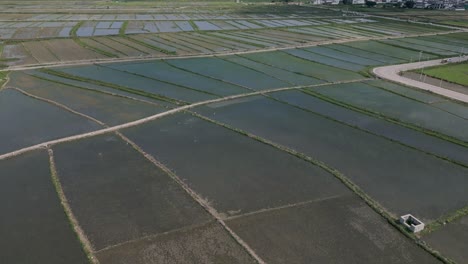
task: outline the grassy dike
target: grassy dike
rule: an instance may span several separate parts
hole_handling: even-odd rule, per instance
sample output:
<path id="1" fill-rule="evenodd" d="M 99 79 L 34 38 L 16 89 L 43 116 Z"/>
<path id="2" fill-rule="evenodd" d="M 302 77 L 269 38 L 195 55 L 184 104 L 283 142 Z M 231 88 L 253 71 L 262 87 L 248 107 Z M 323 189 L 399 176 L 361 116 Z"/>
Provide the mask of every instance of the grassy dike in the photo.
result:
<path id="1" fill-rule="evenodd" d="M 454 264 L 455 262 L 439 253 L 424 242 L 417 236 L 409 231 L 401 225 L 399 224 L 399 220 L 397 219 L 381 205 L 373 199 L 358 186 L 339 171 L 323 162 L 287 147 L 273 142 L 242 130 L 217 121 L 190 111 L 189 113 L 206 121 L 210 122 L 228 129 L 273 147 L 311 163 L 331 174 L 344 184 L 348 188 L 357 195 L 370 207 L 377 213 L 387 220 L 388 223 L 409 239 L 413 240 L 416 244 L 442 262 L 448 264 Z"/>
<path id="2" fill-rule="evenodd" d="M 135 89 L 119 85 L 86 78 L 81 77 L 49 69 L 41 69 L 42 72 L 52 75 L 78 81 L 91 83 L 97 85 L 104 86 L 118 90 L 124 91 L 130 93 L 135 94 L 154 99 L 167 102 L 176 105 L 185 105 L 189 103 L 183 101 L 177 100 L 171 98 L 156 94 L 149 93 Z"/>

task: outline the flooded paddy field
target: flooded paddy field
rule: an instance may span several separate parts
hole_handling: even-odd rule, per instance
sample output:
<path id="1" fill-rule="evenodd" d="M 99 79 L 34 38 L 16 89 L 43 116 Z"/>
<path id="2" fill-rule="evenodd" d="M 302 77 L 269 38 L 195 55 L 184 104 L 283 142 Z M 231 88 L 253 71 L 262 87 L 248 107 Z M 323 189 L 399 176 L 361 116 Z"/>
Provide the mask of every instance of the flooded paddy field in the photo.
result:
<path id="1" fill-rule="evenodd" d="M 255 9 L 246 11 L 243 4 L 198 3 L 184 2 L 185 9 L 172 2 L 122 3 L 102 1 L 60 3 L 55 14 L 50 12 L 54 6 L 29 2 L 21 14 L 15 2 L 7 1 L 0 23 L 0 65 L 11 72 L 1 74 L 6 83 L 0 89 L 0 193 L 4 199 L 0 243 L 6 250 L 0 252 L 0 259 L 13 263 L 137 263 L 340 263 L 429 263 L 457 261 L 463 264 L 468 200 L 468 105 L 438 95 L 377 79 L 372 76 L 372 67 L 454 56 L 468 50 L 468 34 L 454 28 L 392 20 L 309 6 L 248 4 Z M 397 223 L 398 216 L 411 213 L 426 224 L 427 229 L 419 234 L 412 234 Z"/>
<path id="2" fill-rule="evenodd" d="M 13 87 L 20 86 L 22 90 L 30 94 L 46 99 L 51 100 L 79 112 L 96 119 L 108 125 L 117 125 L 135 120 L 167 110 L 167 108 L 159 105 L 124 97 L 120 97 L 90 90 L 85 87 L 73 86 L 37 78 L 22 72 L 16 72 L 10 75 L 15 81 L 9 84 Z"/>
<path id="3" fill-rule="evenodd" d="M 226 215 L 234 215 L 291 204 L 313 199 L 318 199 L 343 193 L 347 190 L 330 174 L 319 168 L 288 154 L 229 130 L 187 114 L 178 114 L 140 127 L 121 131 L 127 136 L 177 174 L 198 193 L 210 202 L 213 207 L 219 212 Z"/>
<path id="4" fill-rule="evenodd" d="M 2 218 L 0 222 L 0 228 L 2 235 L 0 239 L 0 245 L 2 249 L 0 254 L 2 262 L 9 263 L 74 263 L 78 264 L 87 262 L 87 258 L 63 210 L 52 181 L 49 166 L 49 158 L 46 150 L 38 150 L 20 156 L 0 161 L 0 196 L 4 202 L 0 206 L 2 213 Z"/>
<path id="5" fill-rule="evenodd" d="M 229 220 L 228 224 L 260 254 L 265 257 L 265 261 L 269 263 L 307 263 L 340 262 L 345 258 L 347 263 L 439 263 L 431 256 L 401 236 L 393 229 L 387 226 L 379 217 L 357 198 L 350 195 L 343 195 L 338 197 L 315 201 L 302 205 L 263 212 Z"/>
<path id="6" fill-rule="evenodd" d="M 440 157 L 446 158 L 463 164 L 468 165 L 468 157 L 466 154 L 466 147 L 453 143 L 447 141 L 395 123 L 377 116 L 364 113 L 357 110 L 351 110 L 344 107 L 320 99 L 303 91 L 287 91 L 269 94 L 271 97 L 290 104 L 326 117 L 343 123 L 349 126 L 355 127 L 376 135 L 413 147 Z"/>
<path id="7" fill-rule="evenodd" d="M 236 20 L 227 20 L 223 18 L 216 20 L 180 20 L 168 21 L 164 20 L 148 21 L 135 20 L 125 21 L 85 21 L 77 22 L 73 25 L 68 21 L 48 22 L 47 26 L 64 23 L 64 27 L 57 36 L 44 36 L 45 41 L 36 36 L 37 30 L 32 27 L 30 39 L 26 33 L 14 36 L 23 36 L 23 38 L 13 40 L 8 37 L 16 22 L 0 22 L 0 32 L 5 32 L 4 39 L 14 52 L 3 54 L 1 59 L 10 60 L 6 64 L 10 66 L 21 64 L 40 64 L 60 61 L 89 60 L 116 58 L 167 57 L 181 55 L 198 55 L 218 53 L 250 51 L 255 49 L 294 47 L 306 45 L 319 45 L 324 42 L 350 40 L 375 39 L 377 42 L 357 42 L 343 49 L 355 48 L 365 53 L 369 52 L 378 57 L 390 56 L 391 60 L 416 61 L 419 57 L 419 51 L 424 51 L 423 60 L 453 54 L 468 41 L 458 38 L 458 42 L 440 42 L 417 37 L 403 38 L 420 34 L 433 34 L 446 30 L 436 26 L 426 27 L 415 24 L 401 33 L 398 29 L 407 28 L 398 22 L 391 22 L 396 31 L 369 32 L 368 24 L 377 27 L 388 22 L 350 16 L 345 19 L 339 18 L 348 23 L 338 23 L 334 20 L 320 18 L 314 19 L 297 17 L 293 19 L 287 17 L 277 20 L 271 20 L 264 18 Z M 313 54 L 303 53 L 325 64 L 335 66 L 337 62 Z M 27 22 L 19 25 L 34 26 L 40 22 Z M 397 38 L 399 40 L 384 40 L 388 37 Z M 354 66 L 345 66 L 345 68 L 354 70 Z M 74 49 L 73 54 L 63 51 Z M 66 37 L 64 31 L 69 33 Z"/>
<path id="8" fill-rule="evenodd" d="M 468 197 L 460 183 L 466 181 L 467 168 L 403 145 L 393 141 L 341 123 L 331 118 L 318 115 L 313 112 L 304 110 L 267 98 L 258 96 L 248 101 L 237 100 L 229 104 L 213 104 L 195 110 L 210 118 L 293 149 L 325 163 L 343 173 L 381 204 L 396 215 L 400 215 L 407 211 L 410 211 L 427 221 L 433 220 L 451 211 L 462 207 L 467 203 Z M 416 184 L 421 181 L 425 181 L 423 185 Z M 441 188 L 441 183 L 448 188 Z M 461 150 L 455 145 L 455 149 Z"/>
<path id="9" fill-rule="evenodd" d="M 216 223 L 210 222 L 205 224 L 177 230 L 152 237 L 146 238 L 100 251 L 96 255 L 102 264 L 116 264 L 133 263 L 137 264 L 156 263 L 223 263 L 244 264 L 257 263 L 252 257 L 248 255 L 242 247 L 224 230 Z"/>
<path id="10" fill-rule="evenodd" d="M 429 130 L 439 132 L 464 142 L 468 142 L 468 120 L 440 108 L 434 107 L 430 104 L 415 100 L 411 98 L 404 97 L 403 94 L 398 94 L 361 83 L 348 84 L 327 86 L 309 89 L 334 100 L 356 107 L 368 110 L 377 113 L 381 113 L 389 117 L 419 126 Z"/>
<path id="11" fill-rule="evenodd" d="M 57 167 L 57 173 L 72 210 L 95 250 L 100 250 L 117 244 L 147 236 L 166 232 L 184 227 L 202 223 L 210 219 L 207 213 L 186 194 L 171 178 L 118 137 L 114 135 L 104 135 L 80 141 L 59 145 L 53 148 Z"/>
<path id="12" fill-rule="evenodd" d="M 75 114 L 66 111 L 52 104 L 34 99 L 15 90 L 9 89 L 0 90 L 0 118 L 2 125 L 0 132 L 0 153 L 4 154 L 12 151 L 47 141 L 55 139 L 91 131 L 102 128 L 102 126 Z M 21 116 L 21 118 L 16 117 Z"/>
<path id="13" fill-rule="evenodd" d="M 438 249 L 445 254 L 451 258 L 459 263 L 464 263 L 467 258 L 468 260 L 468 254 L 465 249 L 468 245 L 468 217 L 465 216 L 444 225 L 438 229 L 428 234 L 423 236 L 423 239 L 432 246 Z"/>

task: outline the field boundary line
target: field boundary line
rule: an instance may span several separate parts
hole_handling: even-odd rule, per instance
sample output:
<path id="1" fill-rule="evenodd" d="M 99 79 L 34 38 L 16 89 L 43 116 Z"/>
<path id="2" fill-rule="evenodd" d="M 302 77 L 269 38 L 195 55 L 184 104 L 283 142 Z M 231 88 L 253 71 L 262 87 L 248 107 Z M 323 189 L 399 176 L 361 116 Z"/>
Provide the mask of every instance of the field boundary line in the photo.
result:
<path id="1" fill-rule="evenodd" d="M 159 107 L 164 107 L 164 106 L 151 101 L 147 101 L 142 99 L 137 98 L 121 94 L 119 94 L 108 91 L 89 88 L 75 84 L 68 83 L 57 80 L 50 79 L 46 77 L 42 76 L 39 76 L 27 73 L 23 73 L 35 78 L 49 82 L 72 87 L 90 92 L 94 92 L 100 94 L 102 94 L 108 96 L 118 97 L 124 99 L 133 100 L 139 102 L 153 105 Z"/>
<path id="2" fill-rule="evenodd" d="M 86 60 L 65 61 L 53 62 L 48 62 L 33 64 L 28 64 L 17 66 L 11 66 L 4 69 L 0 69 L 0 71 L 17 71 L 42 68 L 48 68 L 70 66 L 89 65 L 99 63 L 108 63 L 129 62 L 146 61 L 166 59 L 176 59 L 195 58 L 208 57 L 233 55 L 275 51 L 299 48 L 304 48 L 324 45 L 333 44 L 338 44 L 358 41 L 373 40 L 393 39 L 413 37 L 430 36 L 443 35 L 455 33 L 461 33 L 466 31 L 464 31 L 459 29 L 445 32 L 435 32 L 416 34 L 410 34 L 403 36 L 393 36 L 389 35 L 380 37 L 362 37 L 350 39 L 336 39 L 320 41 L 309 43 L 294 45 L 289 45 L 243 51 L 239 50 L 231 52 L 215 52 L 207 54 L 195 54 L 179 56 L 158 56 L 152 55 L 139 57 L 135 56 L 131 56 L 119 58 L 106 58 Z"/>
<path id="3" fill-rule="evenodd" d="M 456 103 L 460 103 L 460 101 L 458 101 L 442 96 L 441 96 L 440 100 L 430 101 L 431 102 L 426 102 L 417 98 L 408 96 L 403 93 L 386 88 L 374 83 L 365 83 L 368 85 L 387 92 L 403 97 L 416 102 L 425 104 L 433 108 L 435 108 L 454 116 L 455 116 L 462 119 L 468 120 L 468 117 L 465 117 L 449 111 L 443 108 L 437 107 L 438 102 L 439 103 L 448 102 L 452 102 L 456 101 Z M 409 88 L 414 89 L 414 87 L 410 86 L 404 86 L 405 88 Z"/>
<path id="4" fill-rule="evenodd" d="M 209 219 L 211 220 L 198 224 L 196 224 L 174 229 L 164 232 L 142 236 L 138 238 L 122 242 L 112 245 L 105 247 L 94 252 L 98 253 L 113 249 L 113 248 L 117 248 L 121 246 L 125 246 L 125 245 L 144 240 L 156 238 L 162 236 L 179 232 L 183 232 L 196 229 L 210 224 L 213 223 L 217 223 L 213 219 Z"/>
<path id="5" fill-rule="evenodd" d="M 312 164 L 320 168 L 329 173 L 343 184 L 353 193 L 361 199 L 376 213 L 382 217 L 392 226 L 406 237 L 414 242 L 425 251 L 444 263 L 451 264 L 453 261 L 444 256 L 437 251 L 433 249 L 418 237 L 412 233 L 409 233 L 403 226 L 399 224 L 397 217 L 389 211 L 365 192 L 356 184 L 351 180 L 339 171 L 325 163 L 319 160 L 302 153 L 292 148 L 276 143 L 272 141 L 256 135 L 231 126 L 227 124 L 220 122 L 199 114 L 191 112 L 191 114 L 199 118 L 230 130 L 253 139 L 257 141 L 273 147 Z"/>
<path id="6" fill-rule="evenodd" d="M 291 204 L 288 204 L 276 207 L 268 208 L 261 209 L 256 211 L 250 212 L 243 214 L 236 215 L 224 218 L 227 222 L 228 221 L 236 219 L 264 213 L 286 209 L 291 208 L 298 207 L 314 203 L 330 200 L 336 199 L 344 196 L 355 195 L 350 193 L 351 194 L 344 194 L 334 195 L 322 198 L 314 199 Z"/>
<path id="7" fill-rule="evenodd" d="M 421 237 L 429 234 L 437 230 L 442 227 L 468 215 L 468 205 L 466 206 L 454 211 L 447 214 L 426 225 L 424 230 L 420 233 Z"/>
<path id="8" fill-rule="evenodd" d="M 394 82 L 408 86 L 414 87 L 419 89 L 432 92 L 445 97 L 466 103 L 468 103 L 468 95 L 464 94 L 440 87 L 422 82 L 410 79 L 399 75 L 400 72 L 407 71 L 441 65 L 448 65 L 443 63 L 441 59 L 427 61 L 386 66 L 374 68 L 372 71 L 375 75 L 381 78 Z M 453 57 L 448 59 L 454 62 L 462 62 L 468 60 L 468 56 L 458 57 Z"/>
<path id="9" fill-rule="evenodd" d="M 332 104 L 352 110 L 359 113 L 378 118 L 395 124 L 401 126 L 435 137 L 464 147 L 468 147 L 468 142 L 465 141 L 454 136 L 448 135 L 444 133 L 415 124 L 410 122 L 406 122 L 397 118 L 384 114 L 365 108 L 353 105 L 324 95 L 311 89 L 303 89 L 302 91 L 305 93 Z M 378 89 L 377 87 L 374 88 Z"/>
<path id="10" fill-rule="evenodd" d="M 78 221 L 74 215 L 67 198 L 66 197 L 61 184 L 56 167 L 53 149 L 48 148 L 49 161 L 50 165 L 51 178 L 59 199 L 63 209 L 71 225 L 81 244 L 82 248 L 87 256 L 89 261 L 93 264 L 100 264 L 99 260 L 94 256 L 94 251 L 92 246 L 78 222 Z"/>
<path id="11" fill-rule="evenodd" d="M 240 94 L 214 99 L 199 102 L 183 106 L 137 120 L 122 124 L 102 129 L 62 138 L 51 140 L 3 154 L 0 155 L 0 160 L 10 158 L 33 150 L 42 148 L 61 143 L 68 142 L 100 135 L 143 124 L 154 120 L 180 112 L 196 107 L 213 103 L 217 103 L 246 97 L 260 95 L 275 92 L 300 89 L 310 87 L 324 86 L 343 83 L 361 82 L 366 80 L 370 80 L 368 77 L 363 79 L 359 79 L 321 84 L 302 86 L 287 87 L 263 90 L 249 93 Z"/>
<path id="12" fill-rule="evenodd" d="M 162 170 L 171 178 L 190 196 L 213 217 L 234 240 L 259 264 L 267 264 L 262 258 L 258 256 L 256 252 L 225 223 L 220 213 L 213 207 L 212 207 L 207 199 L 202 198 L 198 193 L 191 189 L 187 183 L 179 177 L 163 164 L 158 161 L 151 155 L 147 153 L 134 142 L 119 132 L 116 132 L 122 139 L 133 147 L 137 151 L 141 154 L 148 160 L 156 166 Z"/>
<path id="13" fill-rule="evenodd" d="M 25 95 L 34 99 L 42 101 L 53 105 L 62 109 L 85 118 L 105 127 L 108 127 L 108 125 L 92 117 L 72 109 L 67 106 L 64 105 L 55 101 L 45 98 L 31 94 L 21 89 L 14 87 L 8 87 L 4 89 L 6 89 L 15 90 Z"/>
<path id="14" fill-rule="evenodd" d="M 4 89 L 6 89 L 7 85 L 10 81 L 10 72 L 7 72 L 5 76 L 5 81 L 3 83 L 0 87 L 0 91 Z"/>
<path id="15" fill-rule="evenodd" d="M 401 141 L 397 139 L 394 139 L 388 136 L 377 133 L 371 130 L 336 119 L 335 117 L 320 113 L 310 109 L 305 108 L 277 98 L 266 95 L 266 97 L 270 99 L 289 106 L 296 108 L 309 113 L 313 115 L 316 115 L 326 119 L 352 128 L 377 137 L 382 138 L 391 142 L 414 150 L 455 164 L 456 165 L 468 168 L 468 164 L 460 160 L 460 161 L 434 153 L 432 151 L 421 149 L 420 148 Z M 334 105 L 345 108 L 350 111 L 357 112 L 357 113 L 371 117 L 371 118 L 380 119 L 386 122 L 392 123 L 398 126 L 413 130 L 427 135 L 441 139 L 435 135 L 431 135 L 427 134 L 422 131 L 415 130 L 414 128 L 407 127 L 399 123 L 388 120 L 383 117 L 373 115 L 364 111 L 360 111 L 356 109 L 349 108 L 343 105 L 338 104 L 322 99 L 314 94 L 303 91 L 299 91 L 305 94 L 316 98 Z M 456 143 L 448 141 L 453 144 L 457 144 Z M 448 140 L 442 139 L 446 141 Z"/>

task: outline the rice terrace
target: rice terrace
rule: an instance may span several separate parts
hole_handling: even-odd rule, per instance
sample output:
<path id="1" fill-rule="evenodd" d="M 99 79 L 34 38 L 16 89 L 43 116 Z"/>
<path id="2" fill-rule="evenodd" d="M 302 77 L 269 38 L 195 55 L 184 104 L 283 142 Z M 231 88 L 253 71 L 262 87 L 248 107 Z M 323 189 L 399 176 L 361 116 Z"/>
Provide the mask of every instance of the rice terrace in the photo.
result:
<path id="1" fill-rule="evenodd" d="M 439 10 L 409 7 L 405 2 L 398 7 L 379 2 L 356 4 L 278 1 L 212 1 L 2 0 L 0 10 L 0 263 L 94 264 L 201 263 L 263 263 L 468 263 L 468 23 L 468 11 L 461 10 L 459 5 Z"/>

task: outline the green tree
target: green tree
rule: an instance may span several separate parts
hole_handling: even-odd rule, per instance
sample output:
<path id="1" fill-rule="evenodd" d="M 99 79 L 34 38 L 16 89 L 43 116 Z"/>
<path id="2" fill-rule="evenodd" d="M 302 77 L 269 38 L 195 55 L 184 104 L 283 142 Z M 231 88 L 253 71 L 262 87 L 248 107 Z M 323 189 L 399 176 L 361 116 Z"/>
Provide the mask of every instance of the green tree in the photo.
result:
<path id="1" fill-rule="evenodd" d="M 409 0 L 405 2 L 405 7 L 408 8 L 413 8 L 415 4 L 416 3 L 412 0 Z"/>
<path id="2" fill-rule="evenodd" d="M 367 7 L 372 7 L 376 6 L 376 2 L 374 1 L 372 1 L 366 0 L 365 3 Z"/>

